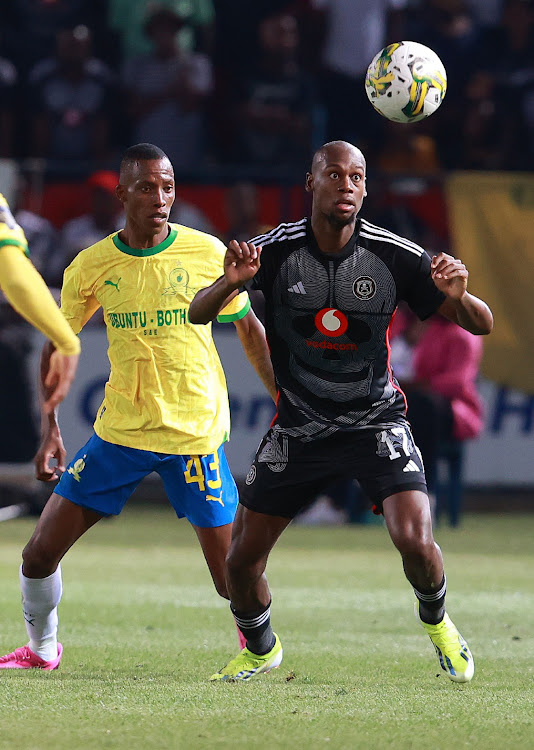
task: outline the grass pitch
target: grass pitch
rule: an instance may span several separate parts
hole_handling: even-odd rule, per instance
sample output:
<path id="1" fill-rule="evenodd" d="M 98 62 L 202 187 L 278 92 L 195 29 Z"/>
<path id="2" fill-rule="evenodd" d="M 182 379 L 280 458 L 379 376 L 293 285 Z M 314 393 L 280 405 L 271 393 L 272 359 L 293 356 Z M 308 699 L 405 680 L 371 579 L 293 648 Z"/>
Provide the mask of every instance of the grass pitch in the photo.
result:
<path id="1" fill-rule="evenodd" d="M 412 593 L 402 574 L 400 560 L 383 526 L 349 526 L 333 528 L 289 527 L 273 552 L 268 570 L 273 596 L 272 624 L 282 639 L 285 655 L 281 668 L 244 684 L 210 684 L 207 678 L 237 652 L 237 637 L 227 604 L 217 597 L 194 534 L 185 522 L 178 522 L 170 509 L 130 507 L 118 520 L 100 522 L 66 557 L 63 565 L 64 595 L 60 610 L 60 638 L 66 650 L 58 672 L 0 671 L 0 747 L 12 750 L 160 749 L 207 750 L 223 748 L 332 750 L 429 748 L 439 750 L 463 748 L 497 750 L 534 748 L 534 597 L 533 516 L 468 516 L 460 530 L 438 529 L 435 535 L 444 552 L 449 585 L 448 612 L 471 645 L 477 669 L 471 685 L 456 685 L 440 674 L 432 645 L 412 614 Z M 26 643 L 17 574 L 21 549 L 33 530 L 35 518 L 0 523 L 0 654 Z"/>

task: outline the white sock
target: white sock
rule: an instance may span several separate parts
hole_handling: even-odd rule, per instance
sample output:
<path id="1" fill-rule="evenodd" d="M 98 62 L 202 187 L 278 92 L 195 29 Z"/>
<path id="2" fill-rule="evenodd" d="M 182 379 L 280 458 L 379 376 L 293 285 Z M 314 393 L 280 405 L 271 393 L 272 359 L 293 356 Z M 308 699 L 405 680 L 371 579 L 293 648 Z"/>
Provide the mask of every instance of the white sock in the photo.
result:
<path id="1" fill-rule="evenodd" d="M 43 579 L 28 578 L 23 574 L 21 565 L 19 574 L 22 597 L 23 612 L 31 650 L 44 660 L 49 661 L 57 657 L 57 638 L 58 616 L 57 607 L 62 597 L 62 587 L 61 566 L 59 565 L 54 573 Z"/>

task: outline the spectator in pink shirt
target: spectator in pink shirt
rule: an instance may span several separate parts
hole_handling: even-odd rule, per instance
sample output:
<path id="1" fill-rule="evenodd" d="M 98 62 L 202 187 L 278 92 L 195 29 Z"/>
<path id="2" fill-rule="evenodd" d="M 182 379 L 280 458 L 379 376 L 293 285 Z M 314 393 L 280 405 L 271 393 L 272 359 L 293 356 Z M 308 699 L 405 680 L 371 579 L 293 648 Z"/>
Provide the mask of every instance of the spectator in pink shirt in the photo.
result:
<path id="1" fill-rule="evenodd" d="M 404 319 L 401 312 L 401 323 L 396 327 L 401 330 L 405 342 L 412 345 L 410 365 L 404 357 L 404 373 L 395 371 L 407 396 L 408 406 L 408 419 L 412 427 L 415 441 L 422 453 L 429 492 L 435 494 L 440 443 L 455 440 L 463 441 L 478 436 L 483 426 L 483 414 L 482 405 L 476 386 L 483 345 L 481 338 L 473 335 L 440 316 L 434 316 L 423 323 Z M 393 363 L 395 369 L 395 357 Z"/>

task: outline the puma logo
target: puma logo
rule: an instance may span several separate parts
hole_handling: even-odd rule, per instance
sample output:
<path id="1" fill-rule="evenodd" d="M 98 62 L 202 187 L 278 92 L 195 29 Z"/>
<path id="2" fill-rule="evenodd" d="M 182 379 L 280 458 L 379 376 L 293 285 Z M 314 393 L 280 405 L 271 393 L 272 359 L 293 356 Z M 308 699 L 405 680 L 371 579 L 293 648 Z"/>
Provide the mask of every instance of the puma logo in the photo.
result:
<path id="1" fill-rule="evenodd" d="M 222 499 L 222 495 L 217 497 L 216 496 L 206 495 L 206 501 L 211 501 L 220 503 L 222 507 L 224 507 L 224 503 Z"/>
<path id="2" fill-rule="evenodd" d="M 119 287 L 119 283 L 120 283 L 122 277 L 119 277 L 119 278 L 117 282 L 114 282 L 108 279 L 105 280 L 105 285 L 109 285 L 115 287 L 117 291 L 120 291 Z"/>

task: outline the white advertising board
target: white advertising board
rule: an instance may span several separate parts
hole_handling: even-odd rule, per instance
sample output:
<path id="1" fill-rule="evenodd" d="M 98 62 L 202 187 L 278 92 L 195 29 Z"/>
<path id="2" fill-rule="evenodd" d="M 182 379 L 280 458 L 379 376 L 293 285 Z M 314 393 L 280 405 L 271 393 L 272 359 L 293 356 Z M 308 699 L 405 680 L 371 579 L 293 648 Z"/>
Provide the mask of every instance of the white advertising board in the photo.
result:
<path id="1" fill-rule="evenodd" d="M 534 397 L 500 387 L 486 381 L 480 384 L 480 391 L 486 407 L 486 424 L 482 436 L 467 444 L 464 480 L 467 486 L 534 486 Z M 227 378 L 232 412 L 231 440 L 225 448 L 234 477 L 241 480 L 246 475 L 259 442 L 274 415 L 274 406 L 246 358 L 233 327 L 229 325 L 216 328 L 214 335 Z M 104 329 L 86 329 L 82 334 L 83 351 L 76 380 L 67 399 L 60 409 L 60 423 L 68 454 L 72 455 L 91 435 L 94 416 L 103 396 L 103 392 L 109 369 L 106 353 L 107 342 Z M 40 349 L 40 338 L 36 349 Z"/>

